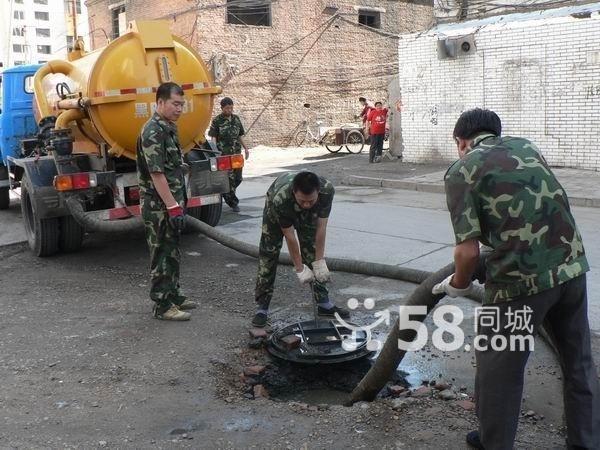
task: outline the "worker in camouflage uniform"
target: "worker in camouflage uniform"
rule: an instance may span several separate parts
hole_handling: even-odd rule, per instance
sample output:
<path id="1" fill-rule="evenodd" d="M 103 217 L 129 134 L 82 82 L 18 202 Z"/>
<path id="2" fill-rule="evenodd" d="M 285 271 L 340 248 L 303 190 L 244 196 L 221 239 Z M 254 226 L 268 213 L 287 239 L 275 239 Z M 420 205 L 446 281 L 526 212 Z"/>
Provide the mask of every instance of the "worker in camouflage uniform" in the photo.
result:
<path id="1" fill-rule="evenodd" d="M 178 321 L 189 320 L 190 314 L 183 310 L 196 308 L 196 304 L 185 297 L 180 291 L 179 282 L 180 260 L 179 237 L 184 225 L 184 210 L 186 202 L 186 193 L 182 154 L 175 123 L 183 111 L 184 101 L 182 88 L 174 83 L 163 83 L 158 87 L 156 95 L 156 111 L 143 128 L 137 146 L 137 164 L 141 203 L 141 212 L 145 227 L 146 237 L 151 256 L 151 280 L 150 297 L 155 303 L 153 310 L 154 317 L 158 319 Z"/>
<path id="2" fill-rule="evenodd" d="M 477 366 L 475 392 L 479 430 L 467 434 L 467 443 L 476 448 L 509 450 L 513 448 L 520 410 L 525 366 L 533 345 L 533 336 L 546 319 L 546 330 L 555 337 L 562 364 L 568 448 L 600 449 L 600 389 L 590 347 L 590 332 L 587 314 L 586 273 L 589 269 L 581 238 L 572 215 L 566 194 L 536 146 L 525 138 L 501 137 L 501 120 L 490 110 L 475 109 L 463 113 L 455 124 L 454 135 L 460 159 L 450 167 L 445 177 L 445 189 L 456 241 L 454 256 L 455 273 L 433 288 L 434 295 L 444 293 L 452 297 L 468 295 L 474 289 L 471 280 L 479 260 L 480 243 L 492 249 L 485 261 L 485 291 L 483 307 L 479 312 L 476 354 Z M 514 344 L 503 349 L 488 344 L 498 337 Z"/>
<path id="3" fill-rule="evenodd" d="M 212 122 L 208 134 L 215 142 L 218 150 L 224 155 L 240 154 L 243 146 L 246 160 L 249 156 L 249 151 L 243 139 L 245 131 L 239 116 L 233 114 L 233 102 L 231 98 L 225 97 L 220 102 L 222 113 L 215 117 Z M 234 169 L 229 172 L 230 192 L 223 195 L 225 202 L 231 207 L 234 212 L 239 212 L 239 200 L 236 195 L 236 190 L 243 180 L 242 175 L 243 168 Z"/>
<path id="4" fill-rule="evenodd" d="M 311 172 L 303 171 L 285 173 L 277 178 L 268 189 L 263 214 L 262 231 L 259 248 L 259 260 L 255 294 L 257 305 L 257 311 L 252 321 L 253 326 L 262 327 L 266 325 L 269 305 L 272 297 L 279 255 L 284 237 L 299 281 L 302 285 L 311 284 L 319 315 L 332 317 L 337 313 L 344 318 L 350 317 L 348 311 L 337 307 L 330 300 L 325 283 L 331 278 L 324 257 L 326 229 L 334 195 L 334 187 L 329 181 Z"/>

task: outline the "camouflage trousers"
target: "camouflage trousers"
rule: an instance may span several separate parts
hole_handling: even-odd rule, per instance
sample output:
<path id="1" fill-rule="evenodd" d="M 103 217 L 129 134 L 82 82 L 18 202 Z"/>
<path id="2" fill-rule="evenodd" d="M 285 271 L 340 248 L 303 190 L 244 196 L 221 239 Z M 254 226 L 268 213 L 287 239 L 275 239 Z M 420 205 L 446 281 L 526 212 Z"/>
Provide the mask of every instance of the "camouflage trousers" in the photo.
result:
<path id="1" fill-rule="evenodd" d="M 185 301 L 185 296 L 181 295 L 179 284 L 181 254 L 179 247 L 179 237 L 175 232 L 169 222 L 167 213 L 162 203 L 149 196 L 145 196 L 142 201 L 141 213 L 144 222 L 146 239 L 150 252 L 151 261 L 150 266 L 150 276 L 151 280 L 150 297 L 157 305 L 158 313 L 164 313 L 172 304 L 179 305 Z"/>
<path id="2" fill-rule="evenodd" d="M 227 204 L 231 207 L 237 206 L 239 204 L 239 200 L 236 195 L 236 190 L 238 186 L 242 183 L 243 179 L 242 173 L 243 169 L 240 168 L 229 171 L 230 192 L 226 194 L 223 194 L 223 198 Z"/>
<path id="3" fill-rule="evenodd" d="M 258 271 L 255 292 L 255 299 L 260 309 L 268 309 L 273 293 L 279 256 L 283 241 L 283 234 L 280 226 L 271 216 L 267 202 L 263 215 L 262 233 L 259 248 L 259 256 Z M 303 263 L 312 268 L 312 264 L 315 260 L 315 248 L 316 220 L 311 217 L 304 220 L 300 220 L 296 227 L 300 248 Z M 314 285 L 314 300 L 318 303 L 327 303 L 329 296 L 326 285 L 315 280 Z"/>

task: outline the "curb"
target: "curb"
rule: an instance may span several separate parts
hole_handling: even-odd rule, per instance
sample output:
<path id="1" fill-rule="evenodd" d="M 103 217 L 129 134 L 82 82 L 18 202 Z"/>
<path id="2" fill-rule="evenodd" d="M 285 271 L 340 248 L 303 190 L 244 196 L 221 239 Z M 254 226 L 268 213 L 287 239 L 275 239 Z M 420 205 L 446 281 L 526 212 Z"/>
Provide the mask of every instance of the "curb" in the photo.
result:
<path id="1" fill-rule="evenodd" d="M 342 185 L 359 186 L 364 186 L 390 188 L 409 190 L 432 193 L 444 193 L 445 191 L 443 185 L 435 183 L 426 183 L 411 181 L 394 179 L 378 178 L 352 175 L 345 177 L 342 181 Z"/>
<path id="2" fill-rule="evenodd" d="M 397 179 L 390 179 L 353 175 L 349 175 L 342 180 L 342 185 L 357 186 L 361 186 L 391 188 L 424 192 L 445 194 L 444 184 L 436 183 L 428 183 Z M 575 206 L 595 208 L 600 208 L 600 198 L 595 198 L 568 196 L 570 205 Z"/>

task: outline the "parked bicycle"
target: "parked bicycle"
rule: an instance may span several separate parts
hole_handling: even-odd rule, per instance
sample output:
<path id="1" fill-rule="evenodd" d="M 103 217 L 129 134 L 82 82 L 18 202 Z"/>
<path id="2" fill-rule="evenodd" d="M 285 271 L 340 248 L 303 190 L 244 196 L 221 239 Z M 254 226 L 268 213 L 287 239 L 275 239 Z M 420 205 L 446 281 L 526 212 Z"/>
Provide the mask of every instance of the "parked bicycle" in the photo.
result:
<path id="1" fill-rule="evenodd" d="M 361 128 L 354 124 L 345 124 L 339 127 L 324 127 L 321 120 L 316 121 L 317 133 L 313 132 L 308 121 L 304 120 L 301 128 L 294 137 L 293 143 L 298 147 L 307 144 L 311 144 L 324 145 L 329 152 L 334 153 L 340 152 L 344 146 L 351 153 L 360 153 L 364 147 L 365 139 Z M 310 104 L 305 104 L 304 108 L 310 108 Z"/>

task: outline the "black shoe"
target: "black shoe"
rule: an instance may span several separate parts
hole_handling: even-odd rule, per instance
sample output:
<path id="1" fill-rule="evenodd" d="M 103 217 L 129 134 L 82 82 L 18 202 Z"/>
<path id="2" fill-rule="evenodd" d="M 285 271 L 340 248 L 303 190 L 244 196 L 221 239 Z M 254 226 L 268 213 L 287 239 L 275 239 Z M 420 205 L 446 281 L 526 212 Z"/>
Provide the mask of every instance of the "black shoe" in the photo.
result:
<path id="1" fill-rule="evenodd" d="M 345 319 L 350 317 L 350 315 L 349 311 L 339 307 L 335 306 L 329 309 L 324 308 L 320 306 L 318 306 L 318 315 L 321 316 L 330 317 L 334 317 L 335 313 L 337 312 L 340 317 Z"/>
<path id="2" fill-rule="evenodd" d="M 467 434 L 466 439 L 467 444 L 474 448 L 482 450 L 484 450 L 484 446 L 482 445 L 480 440 L 479 431 L 472 431 Z"/>
<path id="3" fill-rule="evenodd" d="M 258 328 L 262 328 L 266 326 L 268 321 L 267 315 L 263 313 L 256 313 L 253 319 L 252 320 L 252 325 Z"/>
<path id="4" fill-rule="evenodd" d="M 240 212 L 240 209 L 238 205 L 235 205 L 231 207 L 232 211 L 237 213 Z"/>

